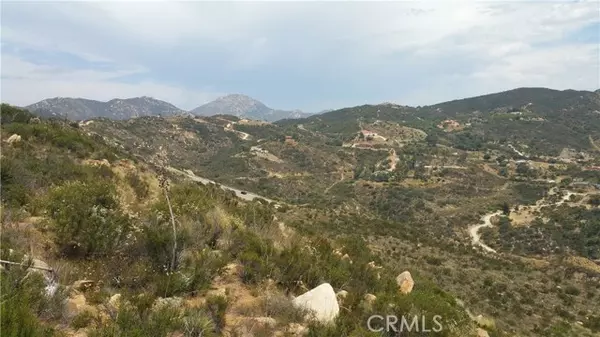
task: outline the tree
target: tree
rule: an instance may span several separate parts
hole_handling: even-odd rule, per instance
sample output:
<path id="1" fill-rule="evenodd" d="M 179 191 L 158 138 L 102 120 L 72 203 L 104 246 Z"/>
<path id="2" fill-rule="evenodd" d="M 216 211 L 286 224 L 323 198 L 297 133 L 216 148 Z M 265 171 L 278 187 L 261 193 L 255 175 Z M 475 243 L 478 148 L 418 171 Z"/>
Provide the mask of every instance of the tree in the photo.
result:
<path id="1" fill-rule="evenodd" d="M 407 163 L 407 162 L 400 160 L 396 163 L 396 167 L 393 173 L 394 180 L 399 182 L 405 180 L 408 175 L 409 169 Z"/>
<path id="2" fill-rule="evenodd" d="M 593 206 L 600 206 L 600 195 L 591 195 L 589 198 L 589 199 L 588 203 Z"/>
<path id="3" fill-rule="evenodd" d="M 508 215 L 510 214 L 510 205 L 506 202 L 504 202 L 502 206 L 502 210 L 503 214 Z"/>
<path id="4" fill-rule="evenodd" d="M 427 135 L 425 139 L 426 143 L 431 147 L 435 147 L 438 141 L 438 136 L 437 134 L 432 132 Z"/>

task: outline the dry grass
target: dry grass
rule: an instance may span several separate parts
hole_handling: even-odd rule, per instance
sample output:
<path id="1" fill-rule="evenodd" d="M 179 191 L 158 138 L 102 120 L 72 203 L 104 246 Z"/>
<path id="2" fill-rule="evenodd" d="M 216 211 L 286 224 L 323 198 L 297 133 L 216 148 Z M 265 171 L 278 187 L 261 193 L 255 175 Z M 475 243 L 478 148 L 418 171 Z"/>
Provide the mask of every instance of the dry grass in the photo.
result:
<path id="1" fill-rule="evenodd" d="M 600 273 L 600 266 L 595 263 L 592 261 L 586 258 L 578 256 L 569 256 L 565 261 L 569 264 L 575 267 L 579 267 L 596 273 Z"/>

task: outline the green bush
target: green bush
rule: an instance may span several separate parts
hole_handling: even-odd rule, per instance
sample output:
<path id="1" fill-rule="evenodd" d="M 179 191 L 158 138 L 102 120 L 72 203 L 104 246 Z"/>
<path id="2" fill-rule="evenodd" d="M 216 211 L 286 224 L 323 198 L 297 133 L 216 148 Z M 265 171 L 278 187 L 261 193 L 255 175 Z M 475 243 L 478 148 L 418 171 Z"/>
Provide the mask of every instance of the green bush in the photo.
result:
<path id="1" fill-rule="evenodd" d="M 192 256 L 187 258 L 179 267 L 177 272 L 170 273 L 158 272 L 155 276 L 156 289 L 154 293 L 158 296 L 167 297 L 182 295 L 188 295 L 191 293 L 207 289 L 210 287 L 211 282 L 216 276 L 220 275 L 228 261 L 227 257 L 211 254 L 207 249 L 202 251 L 192 253 Z"/>
<path id="2" fill-rule="evenodd" d="M 40 273 L 32 272 L 25 267 L 13 266 L 8 266 L 0 272 L 0 283 L 2 298 L 0 302 L 0 323 L 2 336 L 17 337 L 32 337 L 59 336 L 54 330 L 44 325 L 37 317 L 41 316 L 56 317 L 56 312 L 47 312 L 50 310 L 62 310 L 52 306 L 55 296 L 61 296 L 60 292 L 54 296 L 46 297 L 43 290 L 45 286 L 43 277 Z M 15 256 L 10 256 L 16 260 L 20 260 Z"/>
<path id="3" fill-rule="evenodd" d="M 129 172 L 126 176 L 126 179 L 129 184 L 133 189 L 138 199 L 143 199 L 147 197 L 149 193 L 149 184 L 141 178 L 140 177 L 140 176 L 133 172 Z"/>
<path id="4" fill-rule="evenodd" d="M 74 317 L 72 322 L 71 323 L 71 327 L 76 330 L 79 329 L 87 327 L 91 324 L 94 319 L 94 317 L 92 313 L 88 311 L 84 311 Z"/>
<path id="5" fill-rule="evenodd" d="M 31 119 L 36 117 L 28 111 L 3 103 L 0 107 L 0 124 L 5 125 L 12 123 L 28 123 Z"/>
<path id="6" fill-rule="evenodd" d="M 47 200 L 47 211 L 51 220 L 51 227 L 55 235 L 55 241 L 63 253 L 69 256 L 75 256 L 88 257 L 112 253 L 125 239 L 130 229 L 130 220 L 121 210 L 114 186 L 109 183 L 100 181 L 87 183 L 77 181 L 64 184 L 51 190 Z"/>
<path id="7" fill-rule="evenodd" d="M 222 296 L 209 296 L 206 300 L 207 309 L 212 318 L 215 325 L 216 331 L 218 333 L 222 332 L 226 324 L 226 318 L 225 316 L 228 305 L 227 298 Z"/>
<path id="8" fill-rule="evenodd" d="M 162 337 L 166 337 L 172 332 L 179 331 L 182 325 L 180 312 L 179 309 L 171 306 L 165 305 L 153 310 L 149 310 L 142 313 L 130 306 L 122 306 L 116 315 L 116 319 L 103 326 L 93 330 L 87 335 L 90 337 L 112 337 L 117 336 L 140 337 L 151 336 Z"/>

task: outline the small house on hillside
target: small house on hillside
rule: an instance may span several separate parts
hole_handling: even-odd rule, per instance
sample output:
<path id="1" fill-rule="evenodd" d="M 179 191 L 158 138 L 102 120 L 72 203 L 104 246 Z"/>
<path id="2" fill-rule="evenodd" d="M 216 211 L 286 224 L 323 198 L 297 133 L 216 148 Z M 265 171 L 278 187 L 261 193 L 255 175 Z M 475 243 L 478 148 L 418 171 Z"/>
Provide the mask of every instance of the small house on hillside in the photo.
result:
<path id="1" fill-rule="evenodd" d="M 296 144 L 296 142 L 293 138 L 292 136 L 285 136 L 284 144 L 285 142 L 285 144 L 294 145 Z"/>
<path id="2" fill-rule="evenodd" d="M 452 130 L 457 129 L 461 127 L 461 125 L 458 121 L 449 119 L 448 119 L 439 123 L 437 127 L 441 129 L 450 130 Z"/>
<path id="3" fill-rule="evenodd" d="M 377 134 L 374 132 L 367 130 L 363 130 L 365 129 L 361 130 L 361 133 L 365 138 L 370 137 L 371 137 L 371 138 L 376 136 Z"/>
<path id="4" fill-rule="evenodd" d="M 369 141 L 374 139 L 377 135 L 377 133 L 368 130 L 364 130 L 364 129 L 360 131 L 360 134 L 364 139 Z"/>

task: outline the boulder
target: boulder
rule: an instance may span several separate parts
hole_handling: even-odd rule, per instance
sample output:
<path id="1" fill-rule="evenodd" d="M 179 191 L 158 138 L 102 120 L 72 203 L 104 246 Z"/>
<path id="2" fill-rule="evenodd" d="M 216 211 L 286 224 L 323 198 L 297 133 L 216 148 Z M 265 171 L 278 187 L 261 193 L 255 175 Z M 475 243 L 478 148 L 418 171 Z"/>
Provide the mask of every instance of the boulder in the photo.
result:
<path id="1" fill-rule="evenodd" d="M 483 329 L 479 328 L 477 328 L 477 337 L 490 337 L 487 331 Z"/>
<path id="2" fill-rule="evenodd" d="M 97 313 L 97 309 L 92 306 L 87 304 L 85 296 L 82 294 L 77 294 L 73 296 L 66 299 L 63 311 L 63 313 L 66 318 L 71 319 L 84 312 L 88 311 L 94 315 L 98 314 Z"/>
<path id="3" fill-rule="evenodd" d="M 89 289 L 94 285 L 94 281 L 88 280 L 77 280 L 72 284 L 71 289 L 82 292 L 83 291 L 85 291 Z"/>
<path id="4" fill-rule="evenodd" d="M 365 302 L 370 305 L 376 301 L 377 297 L 374 295 L 369 293 L 364 296 L 364 298 Z"/>
<path id="5" fill-rule="evenodd" d="M 354 263 L 353 262 L 349 256 L 348 254 L 344 254 L 341 258 L 341 260 L 348 261 L 349 261 L 350 264 Z"/>
<path id="6" fill-rule="evenodd" d="M 412 290 L 414 286 L 414 281 L 409 271 L 405 271 L 400 274 L 396 277 L 396 282 L 399 288 L 399 291 L 404 294 L 409 294 Z"/>
<path id="7" fill-rule="evenodd" d="M 296 307 L 310 311 L 314 315 L 314 319 L 322 323 L 332 323 L 339 314 L 339 305 L 334 291 L 331 285 L 327 283 L 325 283 L 293 299 L 292 303 Z"/>
<path id="8" fill-rule="evenodd" d="M 348 296 L 348 292 L 344 290 L 342 290 L 337 293 L 336 294 L 336 298 L 339 300 L 344 299 Z"/>
<path id="9" fill-rule="evenodd" d="M 110 310 L 117 311 L 119 310 L 121 303 L 121 294 L 117 293 L 110 297 L 109 301 L 108 302 L 108 307 Z"/>
<path id="10" fill-rule="evenodd" d="M 21 141 L 21 136 L 17 134 L 14 134 L 12 135 L 5 141 L 9 144 L 16 143 Z"/>

